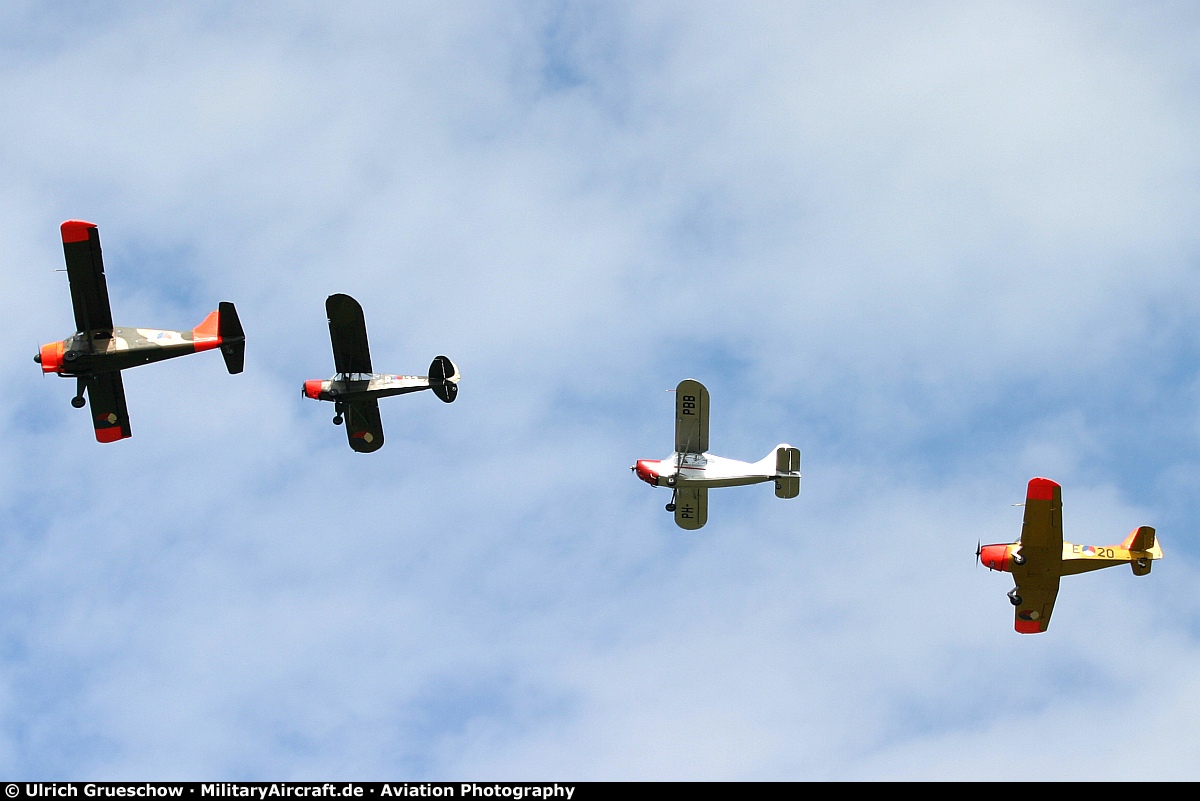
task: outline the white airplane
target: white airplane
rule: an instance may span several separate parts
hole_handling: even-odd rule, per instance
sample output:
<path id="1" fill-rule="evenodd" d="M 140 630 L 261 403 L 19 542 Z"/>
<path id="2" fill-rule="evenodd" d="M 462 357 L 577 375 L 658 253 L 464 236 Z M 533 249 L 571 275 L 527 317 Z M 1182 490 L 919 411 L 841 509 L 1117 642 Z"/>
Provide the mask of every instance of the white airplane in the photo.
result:
<path id="1" fill-rule="evenodd" d="M 666 505 L 666 511 L 674 512 L 676 524 L 683 529 L 694 530 L 703 527 L 707 520 L 707 488 L 746 485 L 774 481 L 776 495 L 781 498 L 795 498 L 800 492 L 800 451 L 786 444 L 781 444 L 759 462 L 749 463 L 708 454 L 709 413 L 709 393 L 703 385 L 693 379 L 684 379 L 676 388 L 675 452 L 663 460 L 640 460 L 630 469 L 642 480 L 654 486 L 667 486 L 673 489 L 671 502 Z"/>

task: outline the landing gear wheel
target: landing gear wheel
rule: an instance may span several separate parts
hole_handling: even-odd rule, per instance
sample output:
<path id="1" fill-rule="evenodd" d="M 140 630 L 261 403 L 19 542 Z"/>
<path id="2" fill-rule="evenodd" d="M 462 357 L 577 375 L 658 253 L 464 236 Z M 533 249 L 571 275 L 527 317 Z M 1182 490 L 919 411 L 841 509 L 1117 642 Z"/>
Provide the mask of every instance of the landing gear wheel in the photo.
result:
<path id="1" fill-rule="evenodd" d="M 1013 563 L 1019 566 L 1026 564 L 1026 557 L 1019 553 L 1014 553 L 1012 556 Z"/>
<path id="2" fill-rule="evenodd" d="M 670 487 L 674 487 L 677 480 L 675 476 L 668 476 L 666 479 L 666 485 Z"/>
<path id="3" fill-rule="evenodd" d="M 334 425 L 340 425 L 343 423 L 343 419 L 341 415 L 336 415 L 338 416 L 333 417 L 332 421 Z"/>
<path id="4" fill-rule="evenodd" d="M 64 353 L 63 357 L 65 361 L 71 362 L 75 361 L 78 357 L 78 352 L 69 350 Z"/>
<path id="5" fill-rule="evenodd" d="M 665 506 L 665 510 L 669 512 L 674 512 L 676 509 L 676 503 L 669 503 Z"/>
<path id="6" fill-rule="evenodd" d="M 86 401 L 84 397 L 74 397 L 71 401 L 71 405 L 75 408 L 82 408 L 86 405 Z"/>
<path id="7" fill-rule="evenodd" d="M 1019 594 L 1018 595 L 1015 589 L 1007 594 L 1010 601 L 1013 606 L 1020 606 L 1023 602 L 1023 600 Z"/>

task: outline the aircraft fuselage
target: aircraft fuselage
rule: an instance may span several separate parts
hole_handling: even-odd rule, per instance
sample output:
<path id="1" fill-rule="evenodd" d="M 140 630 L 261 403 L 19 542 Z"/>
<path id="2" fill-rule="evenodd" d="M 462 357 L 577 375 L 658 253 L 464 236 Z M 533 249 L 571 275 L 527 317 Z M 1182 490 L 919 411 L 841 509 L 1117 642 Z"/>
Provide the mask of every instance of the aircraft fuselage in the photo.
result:
<path id="1" fill-rule="evenodd" d="M 311 399 L 338 402 L 348 402 L 370 398 L 380 398 L 411 393 L 431 388 L 430 379 L 424 376 L 416 376 L 358 373 L 339 374 L 328 380 L 309 380 L 304 383 L 303 395 Z"/>
<path id="2" fill-rule="evenodd" d="M 39 362 L 44 373 L 54 373 L 66 377 L 84 376 L 117 371 L 219 347 L 222 342 L 214 329 L 212 337 L 194 331 L 179 331 L 126 327 L 115 327 L 110 330 L 80 332 L 65 340 L 43 345 L 35 360 Z"/>
<path id="3" fill-rule="evenodd" d="M 750 485 L 774 480 L 778 476 L 773 453 L 767 458 L 755 464 L 712 455 L 687 453 L 682 455 L 675 453 L 662 460 L 639 460 L 634 467 L 637 477 L 653 486 L 668 486 L 721 487 Z"/>

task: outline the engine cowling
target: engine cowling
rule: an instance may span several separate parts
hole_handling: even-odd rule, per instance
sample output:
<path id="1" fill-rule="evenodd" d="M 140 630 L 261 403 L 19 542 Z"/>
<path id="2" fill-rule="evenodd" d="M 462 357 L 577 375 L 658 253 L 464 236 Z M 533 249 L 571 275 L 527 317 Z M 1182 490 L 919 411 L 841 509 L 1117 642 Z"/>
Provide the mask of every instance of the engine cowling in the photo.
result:
<path id="1" fill-rule="evenodd" d="M 650 465 L 657 465 L 658 462 L 651 460 L 639 460 L 634 467 L 634 471 L 638 478 L 653 486 L 658 486 L 659 473 Z"/>
<path id="2" fill-rule="evenodd" d="M 992 570 L 1011 572 L 1012 563 L 1010 556 L 1012 547 L 1008 544 L 994 544 L 983 546 L 980 550 L 980 563 Z"/>
<path id="3" fill-rule="evenodd" d="M 304 384 L 304 395 L 309 398 L 319 400 L 325 381 L 319 380 L 306 380 Z"/>
<path id="4" fill-rule="evenodd" d="M 54 373 L 59 372 L 64 360 L 64 343 L 61 341 L 41 346 L 39 354 L 38 360 L 44 373 Z"/>

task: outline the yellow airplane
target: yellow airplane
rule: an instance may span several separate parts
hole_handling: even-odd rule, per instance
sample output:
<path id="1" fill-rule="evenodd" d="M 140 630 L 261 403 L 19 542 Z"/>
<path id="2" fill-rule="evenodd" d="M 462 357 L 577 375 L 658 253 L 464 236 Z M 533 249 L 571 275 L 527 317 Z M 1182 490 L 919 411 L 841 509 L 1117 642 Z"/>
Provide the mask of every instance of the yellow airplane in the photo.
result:
<path id="1" fill-rule="evenodd" d="M 1136 576 L 1149 574 L 1153 560 L 1162 558 L 1163 552 L 1155 537 L 1155 529 L 1148 526 L 1138 527 L 1119 545 L 1097 547 L 1070 543 L 1063 540 L 1061 486 L 1050 479 L 1035 477 L 1029 481 L 1021 538 L 1017 543 L 981 545 L 977 548 L 976 557 L 990 569 L 1013 573 L 1016 586 L 1007 595 L 1015 608 L 1015 629 L 1018 633 L 1035 634 L 1047 629 L 1059 587 L 1061 577 L 1128 563 Z"/>

